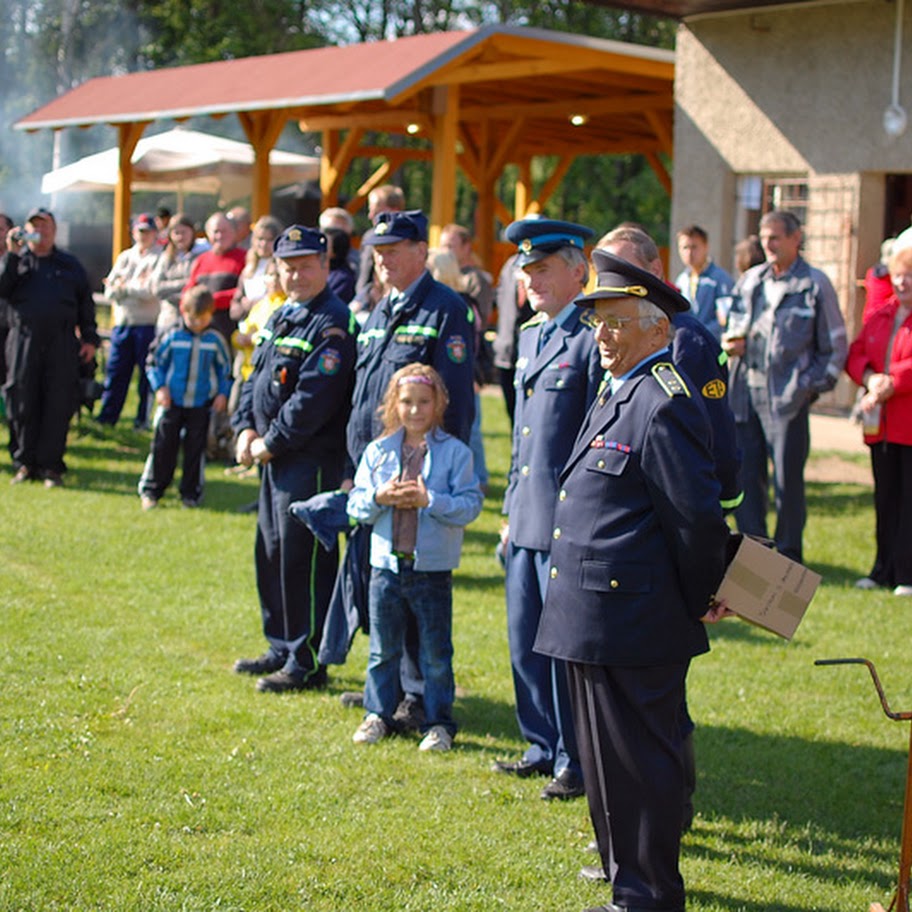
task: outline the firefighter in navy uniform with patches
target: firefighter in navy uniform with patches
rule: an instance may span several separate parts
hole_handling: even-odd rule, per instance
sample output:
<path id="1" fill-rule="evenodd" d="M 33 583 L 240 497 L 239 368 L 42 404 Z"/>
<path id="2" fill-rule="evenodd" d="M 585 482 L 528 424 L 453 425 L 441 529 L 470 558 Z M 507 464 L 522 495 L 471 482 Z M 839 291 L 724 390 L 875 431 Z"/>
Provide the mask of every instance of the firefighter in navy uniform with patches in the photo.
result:
<path id="1" fill-rule="evenodd" d="M 681 812 L 685 789 L 680 716 L 689 661 L 709 648 L 704 624 L 728 613 L 724 606 L 708 607 L 724 573 L 728 531 L 720 504 L 720 487 L 714 471 L 709 420 L 698 390 L 672 365 L 669 338 L 670 316 L 688 306 L 685 299 L 655 276 L 598 249 L 591 255 L 598 272 L 598 287 L 580 300 L 594 305 L 602 364 L 612 378 L 589 412 L 562 473 L 554 522 L 548 590 L 534 649 L 567 662 L 572 707 L 589 808 L 603 864 L 613 888 L 613 901 L 597 908 L 603 912 L 684 912 L 686 895 L 679 867 Z"/>
<path id="2" fill-rule="evenodd" d="M 371 312 L 358 337 L 358 350 L 352 406 L 347 432 L 349 465 L 347 477 L 351 478 L 368 444 L 384 432 L 377 411 L 392 374 L 407 364 L 419 362 L 434 367 L 443 379 L 450 399 L 443 421 L 444 430 L 468 444 L 474 418 L 473 341 L 475 334 L 472 311 L 461 296 L 433 278 L 426 268 L 428 229 L 427 217 L 419 210 L 381 212 L 362 240 L 362 248 L 374 257 L 375 273 L 386 292 Z M 411 623 L 407 631 L 400 683 L 405 697 L 395 718 L 405 727 L 418 727 L 423 719 L 423 683 L 417 663 L 417 631 Z M 370 574 L 365 547 L 363 573 Z M 368 529 L 361 526 L 356 534 Z"/>
<path id="3" fill-rule="evenodd" d="M 343 478 L 345 462 L 345 430 L 350 404 L 355 356 L 355 324 L 348 307 L 327 288 L 328 261 L 326 236 L 316 230 L 296 225 L 285 230 L 275 242 L 279 279 L 289 299 L 272 316 L 260 335 L 253 359 L 253 372 L 243 388 L 232 424 L 237 433 L 237 461 L 245 466 L 257 462 L 262 468 L 255 553 L 257 582 L 264 632 L 270 648 L 256 659 L 240 659 L 234 664 L 236 672 L 258 675 L 257 690 L 275 693 L 324 686 L 327 674 L 316 658 L 325 617 L 338 566 L 338 552 L 320 547 L 309 530 L 290 516 L 289 504 L 338 487 Z"/>
<path id="4" fill-rule="evenodd" d="M 433 278 L 425 267 L 427 256 L 427 218 L 420 210 L 381 213 L 372 229 L 365 233 L 361 245 L 374 255 L 378 275 L 387 292 L 371 313 L 359 334 L 355 386 L 347 434 L 349 456 L 354 470 L 368 444 L 383 432 L 377 413 L 386 386 L 395 371 L 410 363 L 423 363 L 434 367 L 443 379 L 450 397 L 450 403 L 444 418 L 444 430 L 468 444 L 474 413 L 473 358 L 472 343 L 475 335 L 471 310 L 459 295 Z"/>
<path id="5" fill-rule="evenodd" d="M 511 465 L 503 510 L 508 519 L 505 548 L 507 625 L 518 725 L 529 746 L 518 761 L 496 760 L 493 770 L 522 777 L 541 774 L 553 777 L 540 794 L 545 799 L 572 799 L 583 794 L 582 778 L 574 740 L 564 664 L 532 651 L 545 593 L 559 475 L 603 376 L 589 312 L 572 303 L 587 282 L 589 272 L 583 244 L 593 233 L 585 227 L 555 220 L 525 219 L 510 224 L 505 237 L 518 246 L 516 266 L 529 303 L 537 313 L 520 330 L 514 383 L 516 396 Z"/>

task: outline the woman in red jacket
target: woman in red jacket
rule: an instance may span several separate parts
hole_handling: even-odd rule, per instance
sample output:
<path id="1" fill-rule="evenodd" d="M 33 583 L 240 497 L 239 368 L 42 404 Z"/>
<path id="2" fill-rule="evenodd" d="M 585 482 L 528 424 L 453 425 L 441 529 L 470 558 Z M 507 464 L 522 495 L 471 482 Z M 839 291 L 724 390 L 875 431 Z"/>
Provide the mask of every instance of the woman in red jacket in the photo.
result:
<path id="1" fill-rule="evenodd" d="M 882 586 L 892 588 L 895 595 L 912 597 L 912 248 L 904 248 L 890 258 L 889 268 L 894 294 L 885 305 L 867 317 L 858 336 L 849 349 L 846 370 L 850 377 L 866 390 L 861 402 L 865 441 L 870 447 L 873 473 L 876 522 L 876 559 L 870 574 L 856 582 L 856 588 L 871 589 Z"/>

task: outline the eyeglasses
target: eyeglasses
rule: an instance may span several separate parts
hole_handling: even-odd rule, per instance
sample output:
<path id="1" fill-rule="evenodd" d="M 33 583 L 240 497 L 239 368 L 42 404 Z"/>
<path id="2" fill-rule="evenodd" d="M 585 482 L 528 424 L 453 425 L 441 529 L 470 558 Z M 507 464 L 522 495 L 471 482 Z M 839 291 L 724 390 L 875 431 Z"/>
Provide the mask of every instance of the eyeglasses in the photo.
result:
<path id="1" fill-rule="evenodd" d="M 601 317 L 597 314 L 593 313 L 594 328 L 603 327 L 608 331 L 615 332 L 622 330 L 626 324 L 644 319 L 640 317 L 619 317 L 611 315 Z"/>

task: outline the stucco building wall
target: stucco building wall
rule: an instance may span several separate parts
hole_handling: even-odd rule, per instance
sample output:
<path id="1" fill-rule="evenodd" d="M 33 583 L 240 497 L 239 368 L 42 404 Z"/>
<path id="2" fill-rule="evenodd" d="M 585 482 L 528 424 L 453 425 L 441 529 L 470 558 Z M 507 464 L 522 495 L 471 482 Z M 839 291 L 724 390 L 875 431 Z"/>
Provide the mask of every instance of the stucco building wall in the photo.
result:
<path id="1" fill-rule="evenodd" d="M 771 8 L 725 15 L 696 17 L 679 28 L 676 51 L 674 184 L 672 203 L 672 236 L 680 225 L 696 222 L 708 230 L 715 259 L 725 268 L 732 269 L 732 249 L 740 238 L 737 190 L 740 175 L 807 180 L 807 203 L 805 225 L 807 259 L 830 275 L 839 294 L 851 335 L 857 328 L 857 313 L 863 304 L 857 286 L 867 267 L 877 260 L 883 231 L 885 174 L 912 172 L 912 126 L 899 138 L 890 138 L 883 129 L 883 111 L 892 99 L 895 5 L 881 0 Z M 899 99 L 912 113 L 912 16 L 907 15 L 903 33 L 906 78 Z M 671 251 L 672 275 L 681 267 L 675 249 Z"/>

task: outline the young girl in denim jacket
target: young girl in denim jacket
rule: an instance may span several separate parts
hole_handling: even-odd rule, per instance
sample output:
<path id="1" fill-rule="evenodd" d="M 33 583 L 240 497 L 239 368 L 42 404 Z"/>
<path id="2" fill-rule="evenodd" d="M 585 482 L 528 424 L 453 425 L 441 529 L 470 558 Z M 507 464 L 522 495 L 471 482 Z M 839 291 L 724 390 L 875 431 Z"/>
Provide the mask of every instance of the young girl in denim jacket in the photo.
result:
<path id="1" fill-rule="evenodd" d="M 415 363 L 402 368 L 392 376 L 381 407 L 384 434 L 368 445 L 357 469 L 347 508 L 352 519 L 373 526 L 370 550 L 371 575 L 369 592 L 370 646 L 364 702 L 366 716 L 352 738 L 357 743 L 374 743 L 396 732 L 393 716 L 400 700 L 399 667 L 408 615 L 415 618 L 419 640 L 419 664 L 425 684 L 424 699 L 426 719 L 419 750 L 449 750 L 456 730 L 452 715 L 454 688 L 452 665 L 452 570 L 458 566 L 464 527 L 479 515 L 484 498 L 474 472 L 470 448 L 440 428 L 449 399 L 441 377 L 432 367 Z"/>

